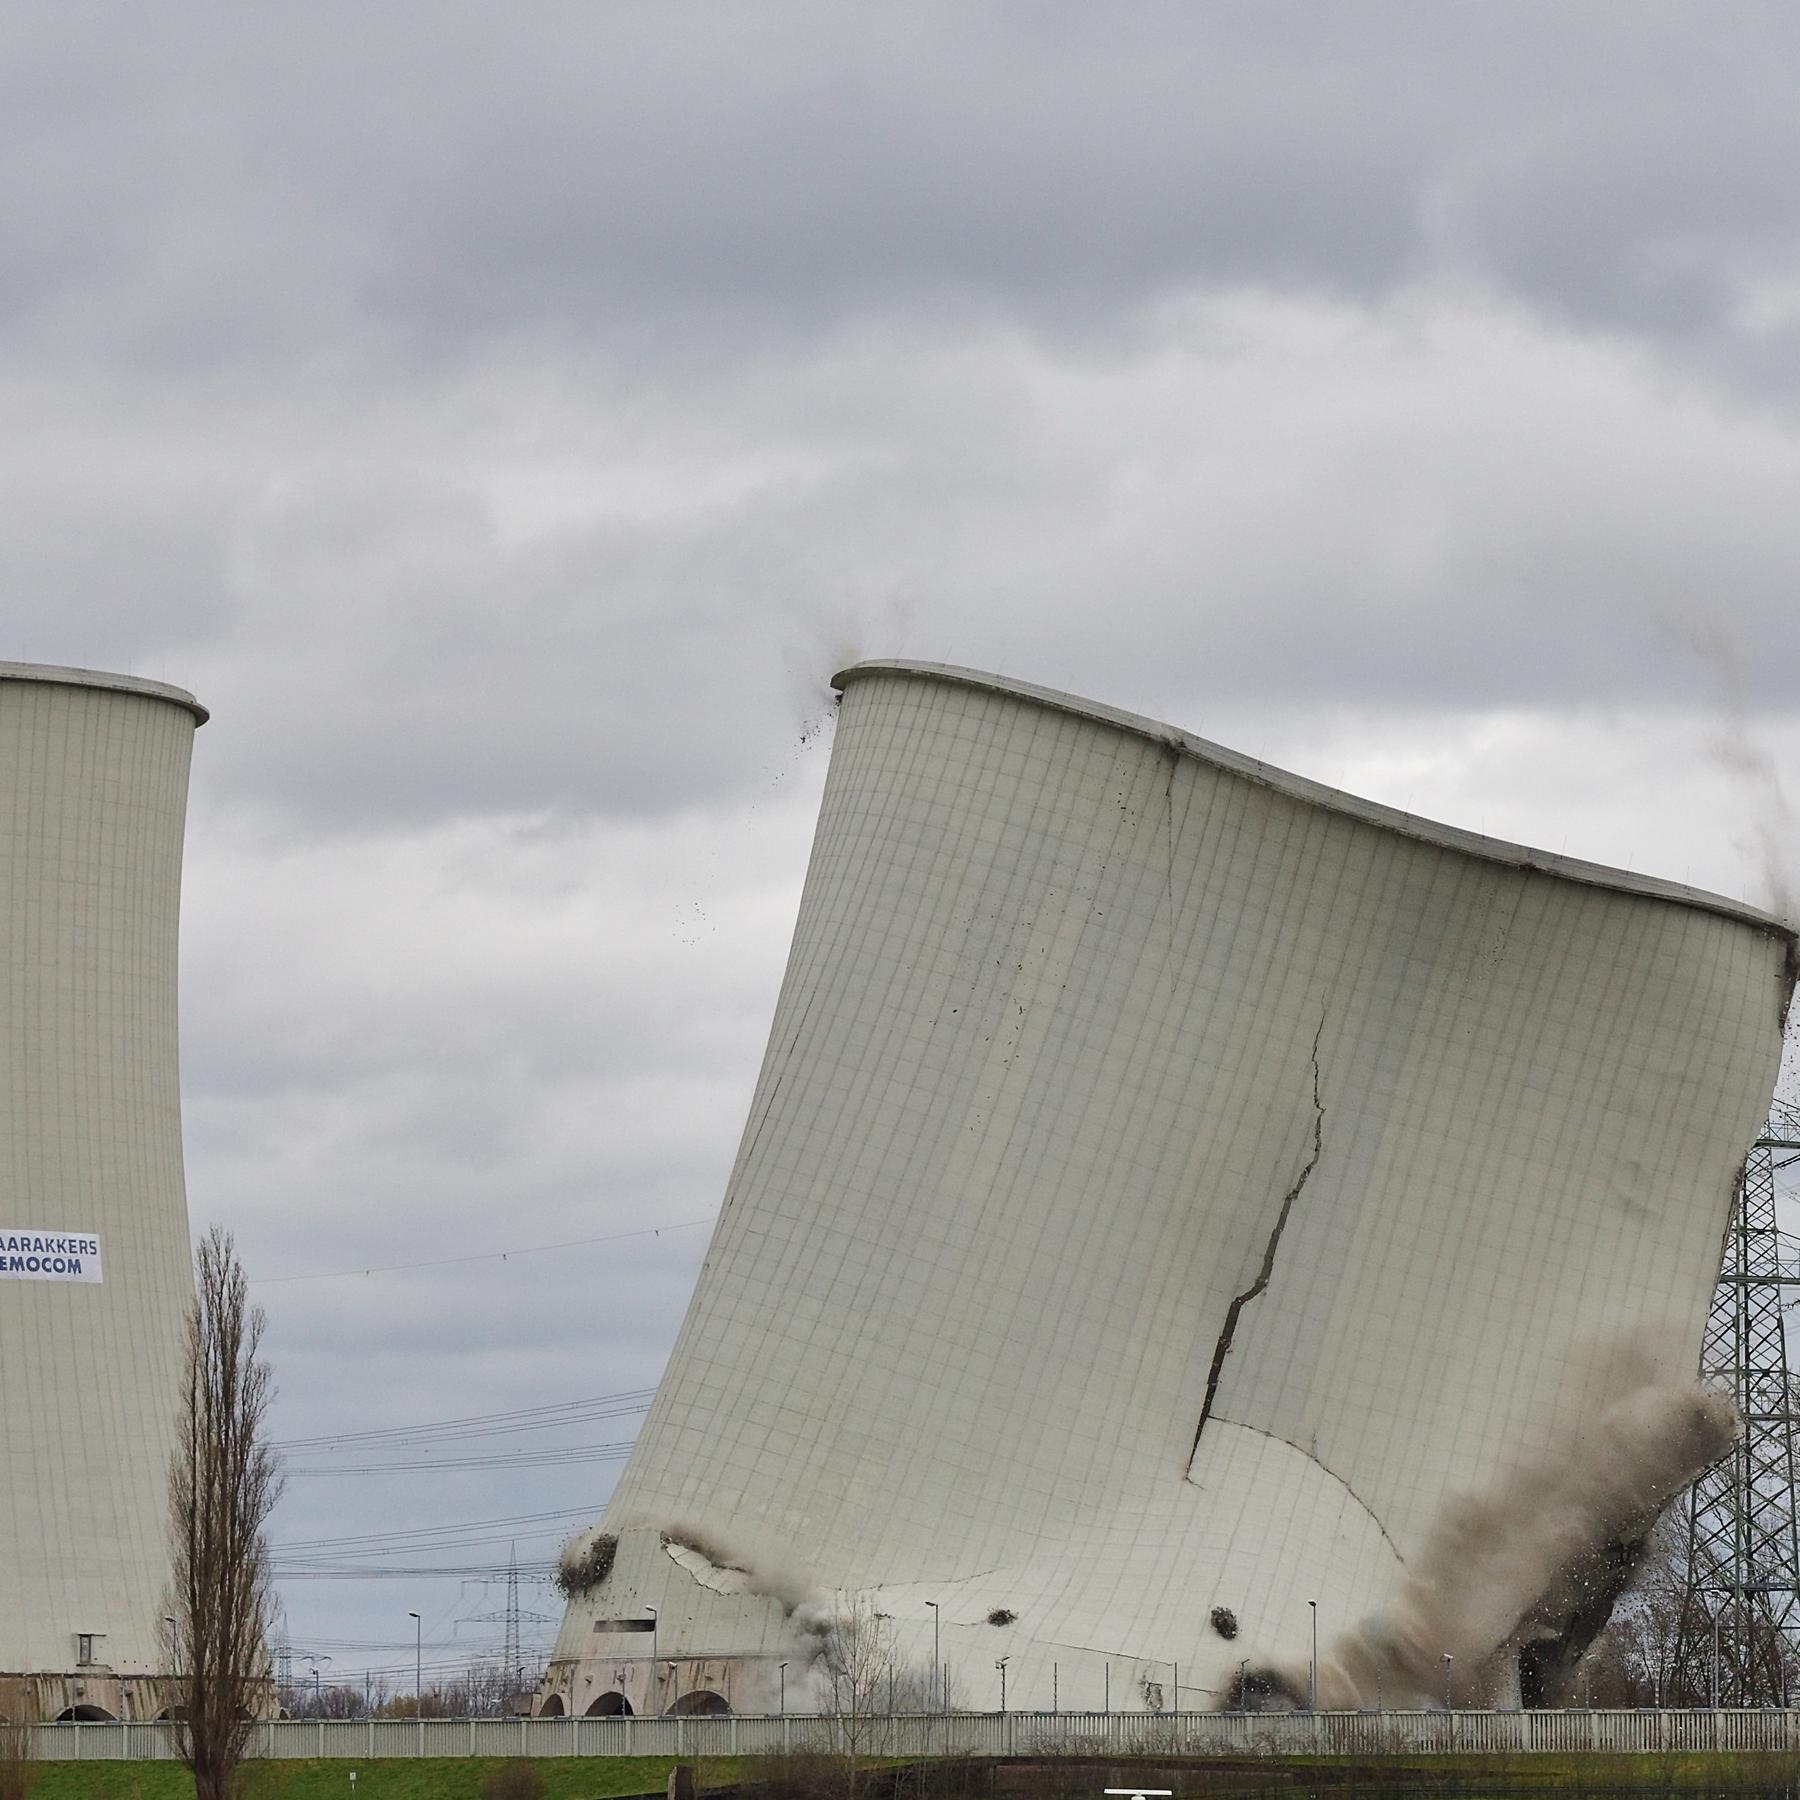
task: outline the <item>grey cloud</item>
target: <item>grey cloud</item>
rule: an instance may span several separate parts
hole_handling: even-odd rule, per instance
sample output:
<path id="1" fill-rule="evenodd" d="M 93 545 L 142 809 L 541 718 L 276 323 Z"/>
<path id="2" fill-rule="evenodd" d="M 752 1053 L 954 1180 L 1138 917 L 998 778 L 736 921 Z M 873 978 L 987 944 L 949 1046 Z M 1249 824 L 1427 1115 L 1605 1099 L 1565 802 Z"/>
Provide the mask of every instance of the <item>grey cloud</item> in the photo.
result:
<path id="1" fill-rule="evenodd" d="M 1296 4 L 1240 9 L 1109 8 L 1103 30 L 1085 8 L 916 7 L 872 17 L 814 5 L 735 9 L 546 6 L 504 16 L 461 6 L 163 19 L 156 34 L 119 33 L 80 9 L 42 7 L 14 26 L 13 132 L 34 179 L 12 187 L 13 306 L 55 343 L 182 368 L 323 351 L 353 329 L 409 364 L 528 333 L 659 357 L 954 299 L 1110 328 L 1119 307 L 1192 284 L 1262 283 L 1378 298 L 1447 257 L 1556 313 L 1647 332 L 1728 332 L 1721 266 L 1795 252 L 1797 214 L 1783 171 L 1800 134 L 1786 100 L 1800 59 L 1800 26 L 1781 12 L 1742 4 L 1696 19 L 1681 6 L 1457 9 Z"/>

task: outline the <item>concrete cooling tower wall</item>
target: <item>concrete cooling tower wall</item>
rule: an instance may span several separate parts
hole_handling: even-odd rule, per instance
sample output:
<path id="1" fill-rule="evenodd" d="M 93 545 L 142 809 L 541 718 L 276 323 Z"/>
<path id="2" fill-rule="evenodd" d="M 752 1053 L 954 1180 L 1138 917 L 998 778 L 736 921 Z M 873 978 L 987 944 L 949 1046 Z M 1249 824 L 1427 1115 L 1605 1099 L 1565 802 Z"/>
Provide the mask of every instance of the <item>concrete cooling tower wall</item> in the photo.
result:
<path id="1" fill-rule="evenodd" d="M 785 983 L 724 1208 L 667 1372 L 603 1521 L 564 1556 L 571 1601 L 541 1705 L 552 1712 L 690 1709 L 812 1707 L 834 1619 L 871 1612 L 898 1654 L 901 1697 L 954 1703 L 992 1709 L 1004 1656 L 1013 1707 L 1169 1706 L 1197 1707 L 1306 1696 L 1316 1602 L 1320 1705 L 1432 1700 L 1452 1655 L 1459 1700 L 1538 1698 L 1594 1629 L 1653 1514 L 1733 1433 L 1730 1409 L 1691 1386 L 1737 1168 L 1770 1097 L 1794 972 L 1793 936 L 1735 902 L 1474 837 L 1349 798 L 1148 721 L 1019 684 L 937 666 L 882 663 L 851 668 Z"/>
<path id="2" fill-rule="evenodd" d="M 0 1715 L 160 1711 L 158 1633 L 167 1578 L 166 1485 L 191 1284 L 178 1094 L 176 987 L 177 925 L 186 793 L 194 729 L 207 716 L 185 692 L 151 683 L 81 671 L 0 664 L 0 1202 Z"/>

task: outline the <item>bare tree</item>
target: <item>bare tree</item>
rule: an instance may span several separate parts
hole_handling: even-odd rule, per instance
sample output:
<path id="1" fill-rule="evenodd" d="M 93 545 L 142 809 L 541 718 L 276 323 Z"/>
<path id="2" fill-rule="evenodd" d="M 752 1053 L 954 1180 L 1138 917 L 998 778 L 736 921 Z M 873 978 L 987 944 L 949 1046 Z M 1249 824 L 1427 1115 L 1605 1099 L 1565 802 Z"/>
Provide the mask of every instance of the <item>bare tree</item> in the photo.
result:
<path id="1" fill-rule="evenodd" d="M 847 1600 L 840 1592 L 838 1608 L 823 1639 L 817 1672 L 829 1689 L 829 1704 L 845 1754 L 849 1800 L 855 1800 L 861 1758 L 866 1750 L 869 1724 L 885 1705 L 888 1686 L 894 1677 L 897 1661 L 892 1620 L 874 1610 L 865 1594 L 853 1593 Z"/>
<path id="2" fill-rule="evenodd" d="M 269 1369 L 259 1355 L 265 1316 L 248 1301 L 246 1281 L 230 1235 L 214 1226 L 196 1253 L 196 1296 L 190 1309 L 184 1391 L 177 1446 L 171 1460 L 169 1497 L 173 1579 L 164 1643 L 175 1696 L 171 1711 L 177 1754 L 193 1775 L 197 1800 L 226 1800 L 270 1684 L 265 1642 L 273 1623 L 273 1590 L 264 1528 L 282 1487 L 278 1463 L 263 1434 L 272 1393 Z"/>

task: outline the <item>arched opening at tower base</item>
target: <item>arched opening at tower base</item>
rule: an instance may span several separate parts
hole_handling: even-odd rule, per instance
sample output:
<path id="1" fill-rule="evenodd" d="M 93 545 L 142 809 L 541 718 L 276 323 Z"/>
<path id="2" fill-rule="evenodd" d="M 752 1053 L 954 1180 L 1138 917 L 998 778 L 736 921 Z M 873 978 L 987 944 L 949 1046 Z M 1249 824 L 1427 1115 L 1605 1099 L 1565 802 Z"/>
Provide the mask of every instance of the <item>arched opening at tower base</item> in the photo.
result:
<path id="1" fill-rule="evenodd" d="M 541 1707 L 538 1716 L 543 1717 L 560 1717 L 564 1715 L 564 1706 L 561 1697 L 553 1694 L 546 1698 Z"/>
<path id="2" fill-rule="evenodd" d="M 670 1715 L 695 1716 L 727 1716 L 731 1710 L 728 1702 L 722 1695 L 710 1690 L 701 1689 L 692 1691 L 679 1697 L 668 1710 Z"/>

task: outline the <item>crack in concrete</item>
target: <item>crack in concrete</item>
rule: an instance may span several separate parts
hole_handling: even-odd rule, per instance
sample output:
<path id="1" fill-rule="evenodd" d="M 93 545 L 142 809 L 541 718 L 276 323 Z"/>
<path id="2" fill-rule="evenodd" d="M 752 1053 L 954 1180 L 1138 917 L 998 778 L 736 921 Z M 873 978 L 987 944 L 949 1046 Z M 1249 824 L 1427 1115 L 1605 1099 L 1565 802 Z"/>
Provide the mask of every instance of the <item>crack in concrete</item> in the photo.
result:
<path id="1" fill-rule="evenodd" d="M 1347 1479 L 1324 1463 L 1317 1453 L 1279 1434 L 1243 1421 L 1220 1416 L 1218 1422 L 1251 1432 L 1291 1448 L 1311 1462 L 1325 1475 L 1343 1490 L 1374 1526 L 1402 1568 L 1406 1568 L 1406 1559 L 1373 1509 L 1361 1497 Z M 1192 1479 L 1191 1469 L 1187 1478 L 1192 1485 L 1201 1486 Z"/>
<path id="2" fill-rule="evenodd" d="M 1312 1153 L 1293 1184 L 1285 1194 L 1266 1244 L 1260 1269 L 1252 1284 L 1232 1300 L 1212 1356 L 1203 1405 L 1190 1453 L 1190 1467 L 1206 1425 L 1212 1413 L 1224 1367 L 1243 1308 L 1267 1289 L 1272 1275 L 1276 1255 L 1293 1207 L 1317 1166 L 1322 1154 L 1322 1135 L 1325 1112 L 1321 1096 L 1320 1047 L 1325 1019 L 1322 1011 L 1311 1049 L 1312 1094 L 1314 1113 Z"/>

